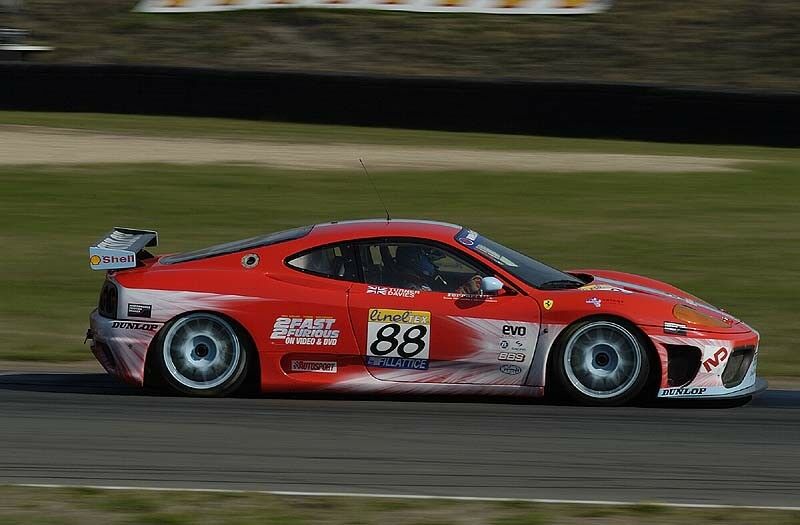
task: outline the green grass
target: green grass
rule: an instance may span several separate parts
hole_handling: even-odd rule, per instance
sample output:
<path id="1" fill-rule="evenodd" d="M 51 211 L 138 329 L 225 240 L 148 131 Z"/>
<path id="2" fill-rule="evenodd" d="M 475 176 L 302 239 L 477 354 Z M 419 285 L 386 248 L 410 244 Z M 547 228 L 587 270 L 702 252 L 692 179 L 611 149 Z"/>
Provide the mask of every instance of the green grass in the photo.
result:
<path id="1" fill-rule="evenodd" d="M 146 14 L 131 12 L 134 2 L 82 1 L 78 10 L 72 0 L 26 0 L 20 14 L 3 14 L 3 25 L 31 29 L 33 41 L 55 46 L 55 50 L 35 60 L 68 63 L 154 64 L 264 70 L 304 70 L 411 75 L 468 76 L 486 78 L 506 77 L 532 79 L 643 82 L 679 85 L 767 88 L 797 91 L 800 79 L 797 58 L 800 54 L 800 34 L 797 30 L 800 6 L 796 0 L 772 0 L 764 2 L 749 0 L 616 0 L 610 12 L 587 16 L 524 16 L 414 13 L 334 10 L 283 10 L 193 14 Z"/>
<path id="2" fill-rule="evenodd" d="M 356 524 L 365 525 L 392 523 L 397 525 L 478 524 L 503 525 L 593 524 L 602 525 L 681 525 L 685 524 L 748 525 L 754 523 L 768 523 L 772 525 L 800 525 L 800 512 L 745 509 L 706 509 L 661 507 L 653 505 L 613 506 L 546 504 L 519 502 L 462 502 L 450 500 L 411 500 L 359 498 L 289 497 L 250 493 L 202 493 L 177 491 L 155 492 L 128 490 L 110 490 L 0 486 L 0 521 L 6 525 L 31 524 L 82 524 L 87 523 L 180 525 L 184 524 L 291 525 L 319 524 L 334 525 Z"/>
<path id="3" fill-rule="evenodd" d="M 769 160 L 744 164 L 740 172 L 662 174 L 640 173 L 585 173 L 377 172 L 373 174 L 395 217 L 429 218 L 464 224 L 551 264 L 565 268 L 612 268 L 646 275 L 675 284 L 734 313 L 759 330 L 762 336 L 761 373 L 771 376 L 800 377 L 800 355 L 795 351 L 797 298 L 800 292 L 797 274 L 800 257 L 800 184 L 798 151 L 751 148 L 725 148 L 729 153 Z M 381 216 L 382 211 L 360 173 L 268 169 L 254 166 L 117 165 L 70 166 L 0 166 L 0 346 L 0 360 L 70 361 L 89 358 L 88 348 L 81 345 L 89 311 L 94 307 L 103 275 L 88 269 L 86 248 L 113 225 L 157 228 L 163 254 L 323 220 Z M 658 145 L 542 139 L 543 143 L 581 150 L 635 149 L 639 153 L 656 152 L 668 146 Z M 479 143 L 484 136 L 407 132 L 397 132 L 404 140 L 446 143 L 451 137 Z M 91 116 L 88 121 L 123 127 L 144 126 L 142 118 Z M 341 140 L 359 138 L 364 130 L 322 129 L 320 141 L 330 132 Z M 520 147 L 536 148 L 538 138 L 513 137 Z M 699 150 L 697 146 L 670 146 L 675 153 Z M 486 144 L 504 143 L 505 136 L 487 136 Z M 283 130 L 283 125 L 263 124 L 264 137 L 272 127 Z M 179 120 L 163 119 L 161 127 L 177 125 Z M 300 134 L 311 127 L 287 127 Z M 378 134 L 392 144 L 392 132 Z M 180 126 L 198 127 L 197 122 L 180 122 Z M 0 114 L 0 121 L 22 116 Z"/>

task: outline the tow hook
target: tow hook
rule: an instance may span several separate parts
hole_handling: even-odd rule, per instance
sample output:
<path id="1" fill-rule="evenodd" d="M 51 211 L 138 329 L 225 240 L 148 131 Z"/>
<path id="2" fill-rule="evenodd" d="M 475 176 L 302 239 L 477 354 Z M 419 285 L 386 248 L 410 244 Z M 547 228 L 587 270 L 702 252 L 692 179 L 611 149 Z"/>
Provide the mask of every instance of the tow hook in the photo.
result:
<path id="1" fill-rule="evenodd" d="M 92 329 L 91 328 L 87 329 L 87 330 L 83 344 L 85 344 L 89 339 L 93 340 L 94 333 Z"/>

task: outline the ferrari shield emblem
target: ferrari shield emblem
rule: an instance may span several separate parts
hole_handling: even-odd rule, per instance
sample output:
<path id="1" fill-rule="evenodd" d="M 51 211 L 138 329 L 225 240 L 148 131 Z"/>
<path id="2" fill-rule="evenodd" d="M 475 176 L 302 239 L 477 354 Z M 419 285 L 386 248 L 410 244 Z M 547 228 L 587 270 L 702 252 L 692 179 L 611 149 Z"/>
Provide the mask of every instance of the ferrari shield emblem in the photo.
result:
<path id="1" fill-rule="evenodd" d="M 549 310 L 553 307 L 554 303 L 554 301 L 550 299 L 547 299 L 543 301 L 543 305 L 545 309 L 545 310 Z"/>

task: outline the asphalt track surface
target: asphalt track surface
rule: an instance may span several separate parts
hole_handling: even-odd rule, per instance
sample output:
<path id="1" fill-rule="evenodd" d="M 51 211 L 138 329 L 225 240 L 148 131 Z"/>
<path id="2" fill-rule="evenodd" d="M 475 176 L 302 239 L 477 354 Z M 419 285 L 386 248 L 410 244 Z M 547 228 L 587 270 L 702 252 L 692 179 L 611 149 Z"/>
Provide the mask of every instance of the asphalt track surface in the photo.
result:
<path id="1" fill-rule="evenodd" d="M 0 483 L 39 483 L 437 495 L 781 506 L 800 506 L 800 391 L 769 390 L 744 406 L 726 407 L 688 403 L 605 409 L 553 405 L 545 402 L 443 398 L 414 399 L 281 396 L 213 399 L 152 396 L 124 386 L 102 374 L 67 373 L 49 374 L 7 372 L 0 376 Z"/>

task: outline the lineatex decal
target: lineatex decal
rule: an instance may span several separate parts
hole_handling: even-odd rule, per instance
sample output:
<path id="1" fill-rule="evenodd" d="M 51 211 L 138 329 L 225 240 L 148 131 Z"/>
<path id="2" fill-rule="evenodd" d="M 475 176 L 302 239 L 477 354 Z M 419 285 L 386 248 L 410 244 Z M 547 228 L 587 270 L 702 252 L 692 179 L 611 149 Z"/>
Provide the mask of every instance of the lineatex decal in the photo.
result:
<path id="1" fill-rule="evenodd" d="M 368 317 L 366 359 L 368 366 L 389 368 L 427 370 L 429 366 L 430 334 L 430 312 L 421 311 L 384 309 L 370 309 Z"/>
<path id="2" fill-rule="evenodd" d="M 276 318 L 270 338 L 274 341 L 280 341 L 288 345 L 327 346 L 335 346 L 338 341 L 340 330 L 332 329 L 337 319 L 329 317 L 305 316 L 285 316 Z"/>
<path id="3" fill-rule="evenodd" d="M 332 373 L 337 373 L 337 362 L 333 361 L 317 361 L 295 360 L 291 360 L 291 372 Z"/>

